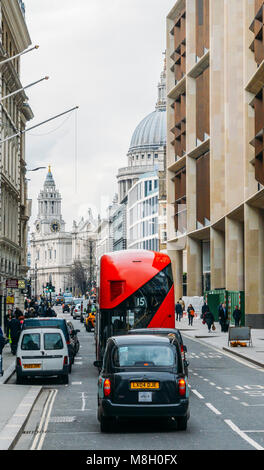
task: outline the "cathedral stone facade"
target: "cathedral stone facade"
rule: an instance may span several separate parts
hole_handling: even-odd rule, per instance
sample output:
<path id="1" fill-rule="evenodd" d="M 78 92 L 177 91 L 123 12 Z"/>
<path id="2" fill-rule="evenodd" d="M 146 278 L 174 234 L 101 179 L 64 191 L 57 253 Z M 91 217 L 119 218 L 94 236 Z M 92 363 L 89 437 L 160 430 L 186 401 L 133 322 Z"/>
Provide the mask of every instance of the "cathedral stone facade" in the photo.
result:
<path id="1" fill-rule="evenodd" d="M 42 293 L 47 282 L 52 282 L 56 289 L 56 293 L 64 292 L 68 287 L 72 263 L 72 234 L 65 232 L 65 223 L 62 218 L 61 209 L 61 196 L 59 192 L 56 188 L 55 182 L 50 167 L 43 188 L 40 192 L 38 199 L 38 215 L 35 224 L 35 231 L 31 235 L 31 271 L 32 291 L 34 295 Z"/>

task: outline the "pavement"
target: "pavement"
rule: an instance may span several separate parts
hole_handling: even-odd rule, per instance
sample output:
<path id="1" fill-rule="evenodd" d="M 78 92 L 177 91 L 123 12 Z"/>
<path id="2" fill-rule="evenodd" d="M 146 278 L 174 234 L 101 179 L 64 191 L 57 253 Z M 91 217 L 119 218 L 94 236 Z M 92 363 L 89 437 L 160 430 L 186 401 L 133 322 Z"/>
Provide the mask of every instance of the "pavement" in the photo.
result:
<path id="1" fill-rule="evenodd" d="M 12 355 L 9 345 L 6 345 L 3 351 L 3 363 L 4 375 L 0 379 L 0 450 L 9 450 L 13 449 L 23 430 L 36 401 L 42 390 L 42 386 L 10 385 L 6 383 L 15 371 L 15 356 Z M 228 346 L 228 333 L 222 333 L 218 322 L 215 323 L 216 329 L 214 332 L 208 333 L 208 327 L 204 325 L 199 317 L 193 319 L 193 326 L 189 326 L 187 317 L 184 315 L 180 322 L 176 321 L 176 328 L 180 329 L 183 336 L 203 343 L 213 348 L 226 351 L 260 367 L 264 368 L 264 329 L 251 329 L 252 346 L 242 347 L 234 347 Z"/>

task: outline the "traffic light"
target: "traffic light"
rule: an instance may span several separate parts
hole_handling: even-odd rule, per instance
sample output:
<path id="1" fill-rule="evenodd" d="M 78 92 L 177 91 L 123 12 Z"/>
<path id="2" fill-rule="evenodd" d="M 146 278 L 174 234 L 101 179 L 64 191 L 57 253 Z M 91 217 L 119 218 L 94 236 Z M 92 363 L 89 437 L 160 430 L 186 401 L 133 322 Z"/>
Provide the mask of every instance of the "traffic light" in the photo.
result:
<path id="1" fill-rule="evenodd" d="M 46 288 L 48 291 L 48 292 L 52 293 L 50 292 L 55 292 L 55 286 L 53 286 L 51 282 L 47 282 L 49 283 L 46 283 Z"/>

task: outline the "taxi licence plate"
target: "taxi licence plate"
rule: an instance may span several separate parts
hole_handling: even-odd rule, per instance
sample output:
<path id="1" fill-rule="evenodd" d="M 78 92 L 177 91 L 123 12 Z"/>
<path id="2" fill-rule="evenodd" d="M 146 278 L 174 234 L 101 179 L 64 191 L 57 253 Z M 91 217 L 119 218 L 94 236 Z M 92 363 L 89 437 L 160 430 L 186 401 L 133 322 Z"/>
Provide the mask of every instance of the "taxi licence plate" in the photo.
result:
<path id="1" fill-rule="evenodd" d="M 143 389 L 148 390 L 155 390 L 159 389 L 160 385 L 159 382 L 131 382 L 131 390 L 139 390 Z"/>
<path id="2" fill-rule="evenodd" d="M 41 364 L 24 364 L 23 367 L 25 369 L 33 369 L 40 368 L 41 366 Z"/>

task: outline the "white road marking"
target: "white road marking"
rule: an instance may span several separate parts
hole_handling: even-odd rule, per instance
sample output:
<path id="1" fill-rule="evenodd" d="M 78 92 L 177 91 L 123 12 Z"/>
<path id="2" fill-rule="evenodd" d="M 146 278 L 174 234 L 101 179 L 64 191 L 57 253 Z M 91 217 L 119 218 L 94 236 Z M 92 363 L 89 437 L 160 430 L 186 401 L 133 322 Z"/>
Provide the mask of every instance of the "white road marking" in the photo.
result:
<path id="1" fill-rule="evenodd" d="M 58 391 L 58 389 L 54 390 L 54 389 L 50 391 L 49 395 L 44 407 L 39 426 L 38 427 L 37 432 L 35 438 L 31 447 L 31 450 L 36 450 L 37 444 L 39 439 L 38 451 L 39 450 L 40 450 L 39 446 L 43 444 L 45 429 L 46 429 L 53 404 Z"/>
<path id="2" fill-rule="evenodd" d="M 71 382 L 71 385 L 81 385 L 82 384 L 81 380 L 80 382 Z"/>
<path id="3" fill-rule="evenodd" d="M 215 387 L 219 390 L 222 390 L 222 387 L 219 386 Z"/>
<path id="4" fill-rule="evenodd" d="M 264 405 L 264 404 L 252 404 L 252 405 L 245 403 L 241 403 L 245 406 L 252 407 L 263 407 Z"/>
<path id="5" fill-rule="evenodd" d="M 57 389 L 53 395 L 50 405 L 49 409 L 45 423 L 42 435 L 39 442 L 38 449 L 36 450 L 41 450 L 42 448 L 43 443 L 46 436 L 46 432 L 48 427 L 50 417 L 52 409 L 56 396 L 58 392 L 58 390 Z"/>
<path id="6" fill-rule="evenodd" d="M 86 397 L 85 392 L 82 392 L 81 397 L 82 395 L 82 411 L 86 410 L 85 409 L 86 401 Z"/>
<path id="7" fill-rule="evenodd" d="M 214 412 L 215 414 L 219 415 L 223 414 L 218 410 L 210 403 L 206 403 L 206 406 Z"/>
<path id="8" fill-rule="evenodd" d="M 227 391 L 222 392 L 227 395 L 231 395 L 231 393 Z"/>
<path id="9" fill-rule="evenodd" d="M 252 439 L 246 435 L 246 433 L 238 428 L 231 420 L 225 420 L 226 424 L 243 439 L 247 442 L 257 450 L 264 450 L 264 448 Z"/>
<path id="10" fill-rule="evenodd" d="M 264 430 L 245 430 L 242 432 L 249 433 L 264 433 Z"/>
<path id="11" fill-rule="evenodd" d="M 215 386 L 215 383 L 214 382 L 210 382 L 210 385 Z"/>
<path id="12" fill-rule="evenodd" d="M 203 399 L 205 398 L 196 390 L 192 389 L 192 391 L 198 398 Z"/>
<path id="13" fill-rule="evenodd" d="M 239 398 L 235 396 L 230 397 L 235 400 L 239 400 Z"/>

